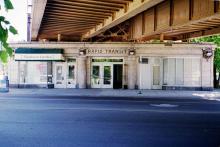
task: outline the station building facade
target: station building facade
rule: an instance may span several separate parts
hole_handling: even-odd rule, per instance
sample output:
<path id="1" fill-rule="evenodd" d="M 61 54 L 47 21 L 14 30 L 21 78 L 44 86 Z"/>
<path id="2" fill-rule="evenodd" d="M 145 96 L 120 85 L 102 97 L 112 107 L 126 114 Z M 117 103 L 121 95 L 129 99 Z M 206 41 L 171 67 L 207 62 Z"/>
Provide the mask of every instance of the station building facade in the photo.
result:
<path id="1" fill-rule="evenodd" d="M 26 43 L 10 44 L 15 50 L 14 56 L 10 60 L 7 66 L 7 73 L 9 77 L 10 87 L 23 88 L 35 88 L 39 87 L 44 88 L 100 88 L 123 89 L 153 89 L 176 90 L 213 90 L 213 50 L 215 46 L 211 44 L 168 43 L 151 44 L 145 43 L 96 43 L 46 42 L 33 42 L 31 43 Z"/>

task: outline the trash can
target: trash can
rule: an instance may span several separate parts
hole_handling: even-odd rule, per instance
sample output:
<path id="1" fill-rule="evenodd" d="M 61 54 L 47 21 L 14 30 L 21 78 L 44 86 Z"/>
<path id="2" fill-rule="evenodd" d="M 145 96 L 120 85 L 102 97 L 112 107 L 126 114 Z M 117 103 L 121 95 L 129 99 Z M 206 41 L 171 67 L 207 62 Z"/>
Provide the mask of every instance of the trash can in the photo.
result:
<path id="1" fill-rule="evenodd" d="M 9 92 L 9 83 L 8 76 L 0 76 L 0 92 Z"/>

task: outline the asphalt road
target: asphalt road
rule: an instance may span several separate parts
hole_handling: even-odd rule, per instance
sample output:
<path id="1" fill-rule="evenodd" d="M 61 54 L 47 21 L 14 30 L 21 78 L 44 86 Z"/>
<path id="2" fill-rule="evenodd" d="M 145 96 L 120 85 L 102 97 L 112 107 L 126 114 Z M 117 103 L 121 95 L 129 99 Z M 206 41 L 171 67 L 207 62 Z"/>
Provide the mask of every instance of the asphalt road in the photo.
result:
<path id="1" fill-rule="evenodd" d="M 60 97 L 38 97 L 36 96 L 32 98 L 30 97 L 0 97 L 0 146 L 3 147 L 161 147 L 220 147 L 220 102 L 216 101 L 182 99 L 178 100 L 164 99 L 151 99 L 137 100 L 125 99 L 115 100 L 115 98 L 110 99 L 100 98 L 82 98 Z"/>

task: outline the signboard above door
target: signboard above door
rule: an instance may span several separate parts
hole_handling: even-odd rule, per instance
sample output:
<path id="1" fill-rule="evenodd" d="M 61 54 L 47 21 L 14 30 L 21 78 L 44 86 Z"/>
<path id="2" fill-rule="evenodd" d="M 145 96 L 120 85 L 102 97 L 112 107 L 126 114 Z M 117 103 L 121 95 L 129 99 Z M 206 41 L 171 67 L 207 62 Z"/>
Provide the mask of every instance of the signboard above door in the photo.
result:
<path id="1" fill-rule="evenodd" d="M 47 49 L 43 48 L 41 49 L 33 48 L 19 48 L 15 50 L 15 61 L 63 61 L 65 60 L 63 54 L 64 53 L 63 49 Z"/>
<path id="2" fill-rule="evenodd" d="M 128 53 L 127 49 L 113 49 L 109 48 L 105 49 L 94 49 L 88 48 L 90 49 L 86 49 L 86 56 L 113 56 L 111 55 L 118 56 L 127 56 L 128 54 Z"/>

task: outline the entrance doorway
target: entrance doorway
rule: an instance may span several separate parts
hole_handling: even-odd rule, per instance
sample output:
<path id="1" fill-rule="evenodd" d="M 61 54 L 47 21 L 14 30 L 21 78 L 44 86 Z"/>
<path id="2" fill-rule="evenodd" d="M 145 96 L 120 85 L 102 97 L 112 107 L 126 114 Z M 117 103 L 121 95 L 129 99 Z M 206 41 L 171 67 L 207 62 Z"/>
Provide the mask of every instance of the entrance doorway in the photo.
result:
<path id="1" fill-rule="evenodd" d="M 67 59 L 67 62 L 56 62 L 54 65 L 54 84 L 55 88 L 76 88 L 76 59 Z"/>
<path id="2" fill-rule="evenodd" d="M 55 88 L 66 88 L 66 83 L 65 68 L 65 64 L 63 63 L 56 63 L 55 66 L 55 71 L 54 75 L 55 77 L 54 81 L 55 80 L 54 84 Z"/>
<path id="3" fill-rule="evenodd" d="M 66 88 L 76 88 L 76 59 L 74 58 L 67 58 L 67 75 Z"/>
<path id="4" fill-rule="evenodd" d="M 162 62 L 161 58 L 155 57 L 142 57 L 139 66 L 139 83 L 140 89 L 162 89 L 161 81 L 162 73 Z"/>
<path id="5" fill-rule="evenodd" d="M 99 58 L 95 58 L 97 59 L 92 59 L 91 76 L 91 88 L 111 88 L 118 89 L 122 88 L 123 82 L 123 59 L 117 59 L 105 58 L 107 59 Z"/>
<path id="6" fill-rule="evenodd" d="M 114 64 L 113 66 L 114 70 L 113 77 L 113 88 L 116 89 L 121 89 L 122 88 L 123 80 L 122 81 L 123 77 L 123 65 L 121 64 Z"/>
<path id="7" fill-rule="evenodd" d="M 112 64 L 108 63 L 94 63 L 92 66 L 92 88 L 111 88 L 113 87 L 113 83 L 112 74 L 113 76 Z"/>

